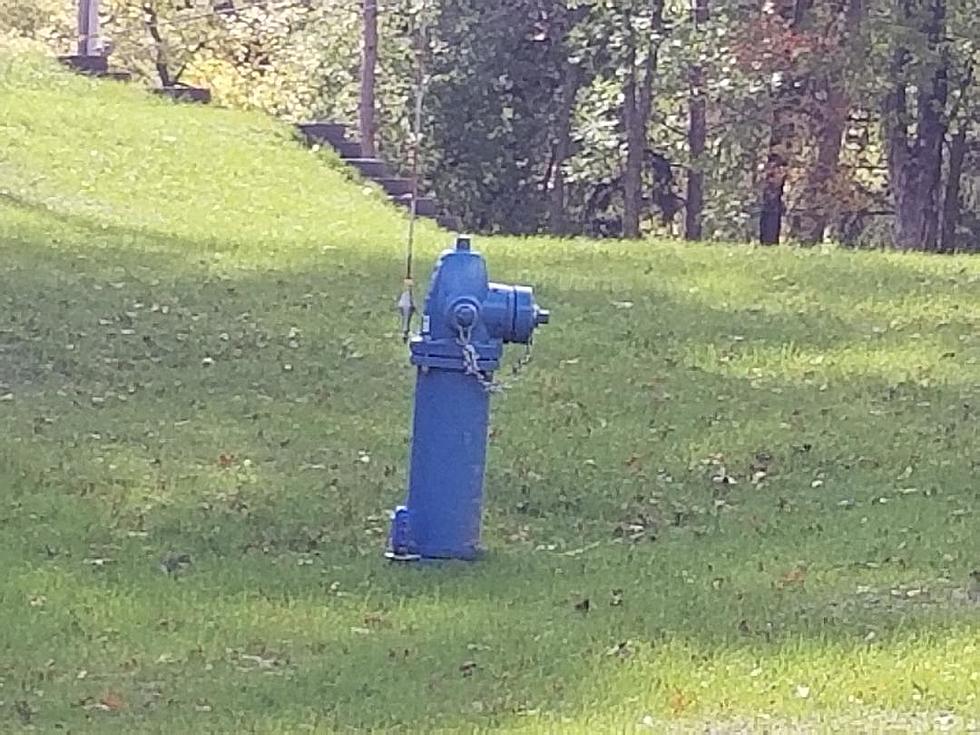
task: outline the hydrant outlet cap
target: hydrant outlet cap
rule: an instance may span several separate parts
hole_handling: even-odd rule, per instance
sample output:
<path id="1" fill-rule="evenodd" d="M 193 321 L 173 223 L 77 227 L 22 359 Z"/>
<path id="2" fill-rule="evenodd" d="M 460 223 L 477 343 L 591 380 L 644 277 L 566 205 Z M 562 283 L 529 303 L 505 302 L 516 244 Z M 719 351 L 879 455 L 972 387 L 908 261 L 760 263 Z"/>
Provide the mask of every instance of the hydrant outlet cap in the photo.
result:
<path id="1" fill-rule="evenodd" d="M 537 309 L 536 320 L 535 320 L 537 325 L 544 325 L 550 323 L 550 311 L 545 309 Z"/>
<path id="2" fill-rule="evenodd" d="M 476 322 L 478 315 L 478 310 L 476 306 L 470 303 L 465 302 L 455 306 L 453 310 L 453 318 L 458 327 L 469 328 Z"/>
<path id="3" fill-rule="evenodd" d="M 458 236 L 456 241 L 455 248 L 458 251 L 470 251 L 471 247 L 471 242 L 469 236 Z"/>

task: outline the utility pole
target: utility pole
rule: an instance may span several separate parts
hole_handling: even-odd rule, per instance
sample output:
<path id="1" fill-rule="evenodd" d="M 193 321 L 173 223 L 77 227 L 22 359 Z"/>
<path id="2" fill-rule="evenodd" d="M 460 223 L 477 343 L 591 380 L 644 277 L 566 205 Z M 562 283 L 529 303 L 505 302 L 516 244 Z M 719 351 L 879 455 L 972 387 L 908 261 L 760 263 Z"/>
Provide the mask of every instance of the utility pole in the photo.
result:
<path id="1" fill-rule="evenodd" d="M 99 15 L 99 0 L 78 0 L 77 47 L 77 56 L 87 57 L 101 56 L 104 51 L 100 34 Z"/>

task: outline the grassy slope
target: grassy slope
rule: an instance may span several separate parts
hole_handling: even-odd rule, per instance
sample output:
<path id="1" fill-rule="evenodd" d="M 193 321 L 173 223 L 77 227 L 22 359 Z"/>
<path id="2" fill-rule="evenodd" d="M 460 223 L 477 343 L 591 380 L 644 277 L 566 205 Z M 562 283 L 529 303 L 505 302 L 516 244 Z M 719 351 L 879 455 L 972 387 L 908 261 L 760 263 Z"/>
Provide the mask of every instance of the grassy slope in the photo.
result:
<path id="1" fill-rule="evenodd" d="M 514 390 L 496 399 L 488 483 L 486 562 L 470 566 L 390 568 L 379 559 L 388 508 L 401 499 L 412 379 L 389 306 L 397 290 L 405 220 L 321 158 L 290 142 L 288 130 L 256 115 L 171 105 L 118 85 L 96 83 L 0 56 L 0 685 L 0 727 L 67 725 L 73 732 L 452 730 L 602 731 L 766 718 L 821 727 L 866 717 L 929 724 L 944 710 L 962 724 L 980 711 L 980 609 L 964 598 L 968 571 L 980 563 L 978 463 L 980 263 L 968 259 L 648 244 L 480 240 L 495 279 L 533 282 L 555 319 L 541 334 L 535 362 Z M 193 564 L 174 580 L 157 563 L 169 550 L 190 554 Z M 447 236 L 425 229 L 419 263 L 429 263 Z"/>

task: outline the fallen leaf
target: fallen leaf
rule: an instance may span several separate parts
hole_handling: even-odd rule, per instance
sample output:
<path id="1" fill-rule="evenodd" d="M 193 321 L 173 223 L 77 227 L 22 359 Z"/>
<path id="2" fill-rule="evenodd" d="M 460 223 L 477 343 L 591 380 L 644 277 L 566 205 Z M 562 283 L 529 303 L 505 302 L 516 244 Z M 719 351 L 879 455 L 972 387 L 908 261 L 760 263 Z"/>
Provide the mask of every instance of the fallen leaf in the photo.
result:
<path id="1" fill-rule="evenodd" d="M 803 586 L 806 578 L 806 568 L 802 566 L 798 566 L 781 576 L 775 585 L 778 589 L 783 589 L 794 586 Z"/>
<path id="2" fill-rule="evenodd" d="M 125 707 L 125 703 L 121 696 L 114 692 L 108 692 L 100 698 L 99 703 L 109 711 L 117 711 Z"/>
<path id="3" fill-rule="evenodd" d="M 668 703 L 672 713 L 676 716 L 681 714 L 691 706 L 692 700 L 681 691 L 676 689 L 671 696 Z"/>

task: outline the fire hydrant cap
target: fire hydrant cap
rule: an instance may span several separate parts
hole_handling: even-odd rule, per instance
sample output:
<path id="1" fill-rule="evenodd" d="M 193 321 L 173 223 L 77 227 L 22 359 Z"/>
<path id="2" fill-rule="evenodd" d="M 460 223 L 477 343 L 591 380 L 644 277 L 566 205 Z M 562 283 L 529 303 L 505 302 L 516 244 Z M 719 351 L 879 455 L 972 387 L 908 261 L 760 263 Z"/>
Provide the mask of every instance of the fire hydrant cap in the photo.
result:
<path id="1" fill-rule="evenodd" d="M 466 301 L 455 306 L 453 310 L 453 318 L 457 326 L 464 328 L 469 328 L 476 322 L 479 313 L 477 307 L 473 304 Z"/>

